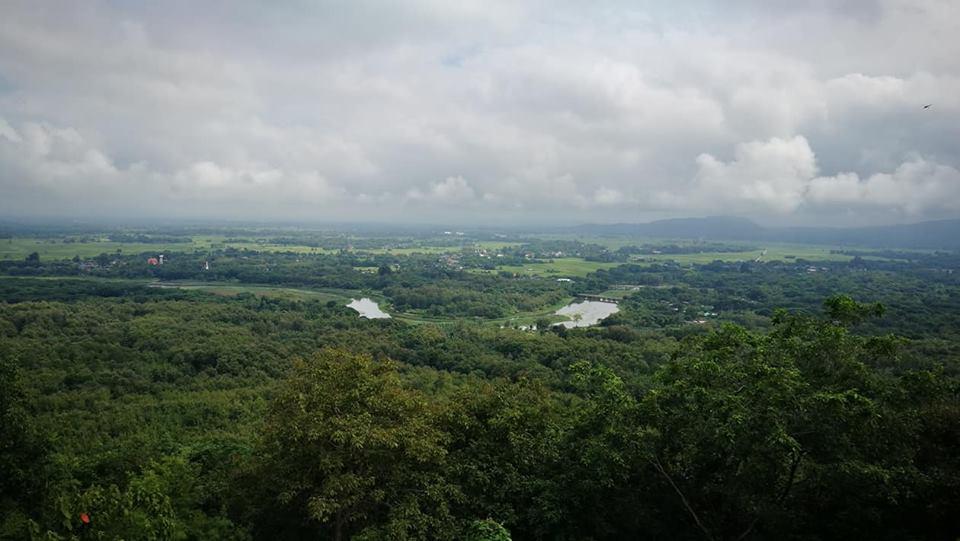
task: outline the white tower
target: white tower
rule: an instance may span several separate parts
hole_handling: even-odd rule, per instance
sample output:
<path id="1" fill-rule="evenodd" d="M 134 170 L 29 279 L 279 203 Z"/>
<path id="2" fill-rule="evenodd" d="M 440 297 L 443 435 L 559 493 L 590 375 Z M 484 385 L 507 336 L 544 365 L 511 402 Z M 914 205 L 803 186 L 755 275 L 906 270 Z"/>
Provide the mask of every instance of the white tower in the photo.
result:
<path id="1" fill-rule="evenodd" d="M 164 260 L 164 256 L 165 255 L 161 254 L 159 256 L 159 264 L 162 265 L 163 265 Z"/>

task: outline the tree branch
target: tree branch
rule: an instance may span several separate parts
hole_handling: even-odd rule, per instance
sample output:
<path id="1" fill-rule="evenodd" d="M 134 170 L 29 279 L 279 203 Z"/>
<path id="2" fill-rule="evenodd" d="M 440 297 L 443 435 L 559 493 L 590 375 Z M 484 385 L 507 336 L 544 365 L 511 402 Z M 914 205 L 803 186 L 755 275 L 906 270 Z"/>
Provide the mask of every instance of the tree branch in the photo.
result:
<path id="1" fill-rule="evenodd" d="M 747 537 L 752 531 L 758 521 L 760 517 L 758 515 L 753 519 L 748 527 L 741 535 L 737 537 L 737 541 L 741 541 Z"/>
<path id="2" fill-rule="evenodd" d="M 713 537 L 709 531 L 703 524 L 685 496 L 666 471 L 660 462 L 658 457 L 655 454 L 651 463 L 664 477 L 668 482 L 679 497 L 684 506 L 702 532 L 708 540 L 713 541 Z"/>
<path id="3" fill-rule="evenodd" d="M 781 503 L 787 497 L 792 487 L 795 483 L 795 477 L 799 466 L 802 460 L 805 451 L 797 451 L 792 462 L 787 484 L 785 486 L 783 491 L 776 502 Z"/>
<path id="4" fill-rule="evenodd" d="M 778 504 L 782 503 L 788 495 L 792 487 L 795 483 L 795 477 L 804 453 L 801 451 L 794 452 L 794 457 L 792 461 L 790 471 L 787 482 L 783 490 L 776 500 L 777 505 Z M 741 541 L 747 537 L 753 530 L 760 517 L 759 515 L 753 519 L 747 528 L 741 535 L 737 537 L 737 541 Z"/>

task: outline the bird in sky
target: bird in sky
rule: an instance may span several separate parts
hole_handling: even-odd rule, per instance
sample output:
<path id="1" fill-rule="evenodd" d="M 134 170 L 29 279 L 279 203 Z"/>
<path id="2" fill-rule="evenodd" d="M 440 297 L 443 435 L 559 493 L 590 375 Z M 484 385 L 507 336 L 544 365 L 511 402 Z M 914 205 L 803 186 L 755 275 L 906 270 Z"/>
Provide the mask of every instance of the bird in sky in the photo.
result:
<path id="1" fill-rule="evenodd" d="M 923 106 L 923 109 L 928 109 L 933 106 L 932 105 L 932 104 L 927 104 Z"/>

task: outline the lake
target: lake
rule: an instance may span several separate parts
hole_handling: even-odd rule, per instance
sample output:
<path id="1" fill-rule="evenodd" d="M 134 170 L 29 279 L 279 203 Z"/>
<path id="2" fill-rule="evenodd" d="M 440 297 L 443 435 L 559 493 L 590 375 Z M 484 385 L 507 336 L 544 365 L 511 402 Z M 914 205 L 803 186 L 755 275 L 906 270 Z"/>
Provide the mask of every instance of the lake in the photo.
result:
<path id="1" fill-rule="evenodd" d="M 390 318 L 391 316 L 380 309 L 378 303 L 368 298 L 362 298 L 360 299 L 353 299 L 346 306 L 355 310 L 359 313 L 359 317 L 362 317 L 370 319 Z"/>
<path id="2" fill-rule="evenodd" d="M 618 304 L 595 301 L 582 301 L 572 303 L 557 310 L 554 314 L 569 317 L 572 321 L 566 321 L 555 324 L 568 328 L 585 327 L 594 325 L 598 323 L 603 319 L 619 311 Z"/>

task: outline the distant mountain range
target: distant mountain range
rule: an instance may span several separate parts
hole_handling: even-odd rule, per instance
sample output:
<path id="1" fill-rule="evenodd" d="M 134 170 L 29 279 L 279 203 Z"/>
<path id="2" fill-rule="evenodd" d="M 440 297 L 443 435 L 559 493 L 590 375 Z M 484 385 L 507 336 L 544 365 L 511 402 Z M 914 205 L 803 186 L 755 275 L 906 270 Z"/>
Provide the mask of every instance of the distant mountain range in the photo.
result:
<path id="1" fill-rule="evenodd" d="M 960 220 L 945 220 L 896 225 L 848 228 L 808 227 L 763 227 L 747 218 L 721 217 L 690 218 L 659 220 L 647 223 L 589 224 L 574 227 L 573 232 L 584 234 L 686 239 L 755 241 L 889 248 L 960 249 Z"/>

